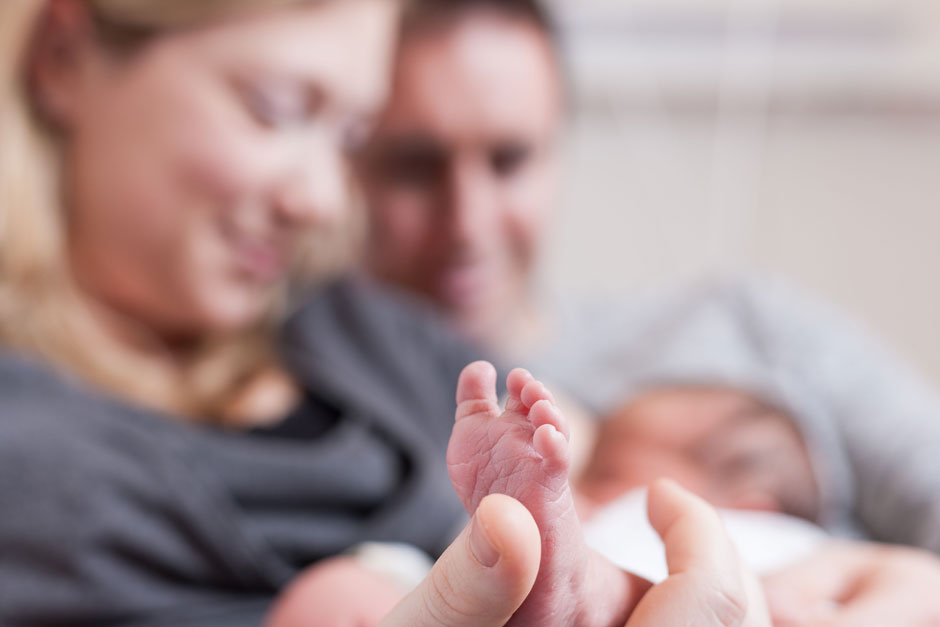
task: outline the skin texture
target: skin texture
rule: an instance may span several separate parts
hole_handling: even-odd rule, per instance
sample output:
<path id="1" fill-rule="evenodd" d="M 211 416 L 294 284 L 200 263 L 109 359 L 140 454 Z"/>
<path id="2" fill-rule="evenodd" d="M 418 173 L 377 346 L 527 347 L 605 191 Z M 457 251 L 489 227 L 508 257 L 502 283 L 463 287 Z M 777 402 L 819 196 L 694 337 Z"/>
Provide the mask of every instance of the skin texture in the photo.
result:
<path id="1" fill-rule="evenodd" d="M 496 370 L 487 362 L 477 362 L 465 368 L 458 382 L 456 421 L 448 449 L 447 462 L 452 483 L 468 511 L 473 512 L 484 497 L 493 493 L 507 494 L 522 503 L 532 515 L 541 533 L 541 565 L 531 593 L 511 621 L 510 625 L 622 625 L 645 587 L 643 583 L 614 567 L 587 547 L 584 541 L 568 479 L 570 460 L 568 448 L 569 428 L 546 387 L 522 369 L 513 370 L 507 378 L 508 398 L 504 412 L 496 402 Z"/>
<path id="2" fill-rule="evenodd" d="M 694 624 L 765 625 L 769 623 L 757 582 L 741 566 L 717 516 L 708 505 L 668 482 L 654 485 L 650 495 L 650 520 L 666 544 L 671 577 L 646 592 L 650 585 L 613 567 L 585 546 L 567 477 L 569 468 L 568 426 L 547 388 L 523 369 L 514 369 L 507 377 L 508 400 L 503 411 L 496 402 L 496 370 L 487 362 L 477 362 L 465 368 L 458 383 L 456 421 L 447 453 L 448 470 L 458 495 L 471 512 L 491 494 L 507 494 L 524 505 L 537 524 L 541 540 L 541 564 L 531 591 L 508 625 L 664 625 L 694 617 Z"/>
<path id="3" fill-rule="evenodd" d="M 567 425 L 555 406 L 546 388 L 523 370 L 513 370 L 507 379 L 508 399 L 505 412 L 500 414 L 492 389 L 495 385 L 495 371 L 481 364 L 469 366 L 458 383 L 458 404 L 456 422 L 448 450 L 448 469 L 455 489 L 468 511 L 474 511 L 483 497 L 495 492 L 508 494 L 519 500 L 531 512 L 543 534 L 542 547 L 542 564 L 533 591 L 514 619 L 513 625 L 568 624 L 574 620 L 578 606 L 574 600 L 584 597 L 589 553 L 584 544 L 568 481 L 569 458 Z"/>
<path id="4" fill-rule="evenodd" d="M 505 495 L 493 494 L 483 498 L 473 520 L 437 563 L 430 576 L 381 623 L 381 627 L 502 627 L 522 603 L 534 583 L 539 564 L 540 532 L 531 514 L 517 501 Z M 665 625 L 695 625 L 699 627 L 769 627 L 770 623 L 757 581 L 743 569 L 716 513 L 706 503 L 669 481 L 657 481 L 649 489 L 649 514 L 652 523 L 664 542 L 671 576 L 647 592 L 627 622 L 625 627 L 661 627 Z M 474 536 L 482 528 L 496 555 L 475 549 Z M 476 556 L 489 554 L 486 565 Z M 538 623 L 550 627 L 561 622 Z"/>
<path id="5" fill-rule="evenodd" d="M 442 308 L 465 334 L 487 343 L 505 353 L 512 346 L 530 339 L 532 324 L 529 285 L 542 234 L 555 193 L 557 135 L 562 118 L 561 89 L 555 58 L 543 34 L 526 22 L 481 10 L 462 16 L 460 20 L 407 34 L 398 54 L 393 79 L 393 97 L 381 117 L 373 140 L 359 161 L 372 227 L 367 263 L 373 274 L 419 294 Z"/>
<path id="6" fill-rule="evenodd" d="M 818 493 L 807 451 L 791 420 L 779 410 L 741 392 L 723 388 L 687 387 L 655 389 L 642 394 L 602 423 L 587 467 L 577 482 L 579 492 L 590 506 L 602 505 L 632 489 L 644 486 L 659 477 L 673 478 L 714 505 L 729 508 L 780 512 L 814 521 L 817 514 Z"/>

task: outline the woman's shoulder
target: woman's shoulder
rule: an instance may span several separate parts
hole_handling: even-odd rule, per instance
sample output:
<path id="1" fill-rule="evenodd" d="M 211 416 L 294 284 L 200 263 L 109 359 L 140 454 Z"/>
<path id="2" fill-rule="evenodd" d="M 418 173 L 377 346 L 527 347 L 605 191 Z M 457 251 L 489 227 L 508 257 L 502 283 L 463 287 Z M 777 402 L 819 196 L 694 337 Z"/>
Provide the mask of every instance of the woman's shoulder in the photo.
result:
<path id="1" fill-rule="evenodd" d="M 77 452 L 87 456 L 89 447 L 105 447 L 117 437 L 122 441 L 151 439 L 163 421 L 126 406 L 94 390 L 86 384 L 38 358 L 0 348 L 0 465 L 7 467 L 11 460 L 38 459 L 40 450 L 49 467 L 62 466 L 81 460 Z M 25 450 L 27 457 L 20 455 Z"/>
<path id="2" fill-rule="evenodd" d="M 63 408 L 76 408 L 92 402 L 90 397 L 86 398 L 72 382 L 53 368 L 37 359 L 6 349 L 0 348 L 0 429 L 24 422 L 33 424 L 57 417 Z"/>
<path id="3" fill-rule="evenodd" d="M 171 497 L 167 489 L 173 469 L 185 460 L 172 422 L 122 403 L 103 394 L 36 359 L 0 349 L 0 511 L 16 513 L 17 520 L 24 521 L 35 508 L 72 512 L 77 526 L 79 511 L 84 522 L 106 518 L 106 508 L 91 512 L 86 503 L 115 494 L 157 494 L 168 502 Z M 0 545 L 9 539 L 12 532 L 9 525 L 0 524 Z M 35 502 L 39 494 L 44 504 Z M 176 481 L 177 488 L 185 482 Z"/>
<path id="4" fill-rule="evenodd" d="M 93 401 L 78 393 L 78 389 L 49 367 L 35 359 L 0 349 L 0 474 L 5 480 L 0 480 L 0 506 L 13 508 L 19 518 L 31 495 L 44 494 L 51 509 L 63 506 L 74 513 L 75 495 L 88 486 L 80 484 L 87 475 L 85 471 L 97 456 L 88 444 L 96 438 L 85 417 L 95 415 L 90 411 Z M 0 524 L 0 541 L 4 541 L 9 529 Z"/>

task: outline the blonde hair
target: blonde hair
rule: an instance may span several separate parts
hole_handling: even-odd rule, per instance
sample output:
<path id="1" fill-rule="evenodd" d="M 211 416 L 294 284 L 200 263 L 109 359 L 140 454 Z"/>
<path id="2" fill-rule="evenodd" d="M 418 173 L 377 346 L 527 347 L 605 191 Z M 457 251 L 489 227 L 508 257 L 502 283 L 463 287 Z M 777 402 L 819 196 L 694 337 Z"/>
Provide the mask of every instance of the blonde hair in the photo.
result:
<path id="1" fill-rule="evenodd" d="M 273 336 L 284 311 L 283 304 L 252 329 L 233 337 L 208 339 L 187 362 L 182 375 L 170 376 L 167 370 L 138 355 L 106 332 L 72 281 L 67 260 L 58 167 L 59 149 L 55 135 L 34 111 L 25 74 L 32 38 L 47 3 L 36 0 L 1 0 L 0 5 L 0 346 L 35 356 L 91 384 L 131 402 L 182 416 L 217 419 L 236 388 L 276 362 Z M 188 27 L 243 11 L 305 3 L 312 0 L 84 0 L 92 16 L 113 32 L 145 37 L 170 29 Z M 328 253 L 334 263 L 326 264 L 322 254 L 308 255 L 306 277 L 322 275 L 327 266 L 341 264 L 337 250 Z M 324 242 L 318 241 L 318 253 L 322 252 Z"/>

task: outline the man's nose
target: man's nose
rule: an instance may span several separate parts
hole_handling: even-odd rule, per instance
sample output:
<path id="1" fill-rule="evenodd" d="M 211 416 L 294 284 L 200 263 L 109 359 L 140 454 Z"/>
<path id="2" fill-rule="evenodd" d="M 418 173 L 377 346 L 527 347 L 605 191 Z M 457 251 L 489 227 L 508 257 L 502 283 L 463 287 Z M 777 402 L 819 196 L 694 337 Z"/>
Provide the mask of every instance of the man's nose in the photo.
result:
<path id="1" fill-rule="evenodd" d="M 462 248 L 475 249 L 484 240 L 494 235 L 492 232 L 493 220 L 496 213 L 496 189 L 491 176 L 484 165 L 473 159 L 464 159 L 454 161 L 448 176 L 446 202 L 448 206 L 446 214 L 449 236 L 452 244 Z"/>

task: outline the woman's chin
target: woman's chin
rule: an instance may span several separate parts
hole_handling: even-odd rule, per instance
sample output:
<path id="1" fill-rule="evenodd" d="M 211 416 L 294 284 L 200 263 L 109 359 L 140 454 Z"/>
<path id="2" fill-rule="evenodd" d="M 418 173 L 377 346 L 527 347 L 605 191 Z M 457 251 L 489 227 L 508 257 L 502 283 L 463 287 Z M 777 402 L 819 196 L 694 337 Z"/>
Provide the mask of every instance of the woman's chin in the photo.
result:
<path id="1" fill-rule="evenodd" d="M 249 295 L 239 293 L 216 297 L 209 302 L 205 302 L 201 308 L 202 312 L 200 316 L 203 327 L 207 335 L 227 335 L 247 331 L 263 323 L 272 310 L 274 300 L 273 295 L 269 293 L 262 296 L 256 293 Z"/>

